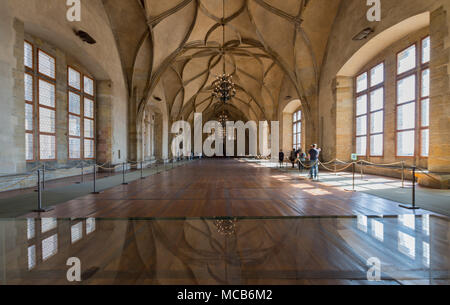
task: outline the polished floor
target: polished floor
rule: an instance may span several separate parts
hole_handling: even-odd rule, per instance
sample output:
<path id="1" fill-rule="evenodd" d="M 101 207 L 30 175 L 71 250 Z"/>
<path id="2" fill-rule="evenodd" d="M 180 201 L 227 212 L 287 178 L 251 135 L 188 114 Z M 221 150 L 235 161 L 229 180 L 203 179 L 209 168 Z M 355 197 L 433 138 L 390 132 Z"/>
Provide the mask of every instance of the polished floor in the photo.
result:
<path id="1" fill-rule="evenodd" d="M 379 215 L 389 215 L 410 214 L 414 212 L 400 208 L 397 202 L 358 192 L 349 192 L 284 174 L 273 168 L 266 168 L 236 160 L 226 159 L 203 160 L 190 163 L 171 171 L 162 172 L 142 180 L 138 180 L 127 185 L 122 185 L 109 189 L 98 195 L 86 195 L 56 206 L 53 211 L 41 214 L 29 213 L 22 217 L 55 217 L 134 218 L 138 217 L 157 218 L 212 217 L 270 217 Z M 420 209 L 416 214 L 428 213 Z"/>
<path id="2" fill-rule="evenodd" d="M 56 219 L 52 218 L 0 220 L 0 241 L 3 246 L 0 252 L 0 283 L 5 284 L 160 284 L 181 285 L 212 284 L 246 284 L 250 285 L 281 284 L 450 284 L 450 223 L 448 218 L 426 215 L 422 216 L 402 215 L 397 217 L 315 217 L 256 219 L 180 219 L 176 220 L 134 219 Z M 67 280 L 68 269 L 67 260 L 74 257 L 79 259 L 81 264 L 81 282 L 72 283 Z M 377 275 L 369 270 L 368 261 L 376 259 L 380 264 L 380 276 L 376 282 L 368 281 L 368 275 Z"/>

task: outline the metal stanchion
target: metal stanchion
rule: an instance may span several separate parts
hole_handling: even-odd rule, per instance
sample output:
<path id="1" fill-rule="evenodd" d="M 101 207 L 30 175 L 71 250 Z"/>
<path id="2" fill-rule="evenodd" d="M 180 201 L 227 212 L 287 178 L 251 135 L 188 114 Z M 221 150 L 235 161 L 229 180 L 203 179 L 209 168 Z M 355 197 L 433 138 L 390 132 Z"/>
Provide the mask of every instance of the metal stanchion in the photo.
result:
<path id="1" fill-rule="evenodd" d="M 361 180 L 364 180 L 364 176 L 363 169 L 364 164 L 362 161 L 360 165 L 361 169 Z"/>
<path id="2" fill-rule="evenodd" d="M 33 212 L 40 213 L 47 212 L 53 210 L 53 208 L 43 208 L 42 205 L 42 186 L 41 175 L 41 171 L 39 168 L 37 171 L 38 182 L 37 183 L 37 190 L 38 196 L 37 200 L 38 206 L 36 210 L 33 210 Z"/>
<path id="3" fill-rule="evenodd" d="M 141 179 L 145 179 L 145 177 L 143 175 L 143 162 L 141 159 Z"/>
<path id="4" fill-rule="evenodd" d="M 352 165 L 352 189 L 346 189 L 344 190 L 349 191 L 356 192 L 355 187 L 355 173 L 356 169 L 355 162 L 353 162 Z"/>
<path id="5" fill-rule="evenodd" d="M 93 190 L 92 194 L 99 194 L 101 193 L 96 190 L 96 184 L 97 172 L 97 168 L 96 161 L 93 166 Z"/>
<path id="6" fill-rule="evenodd" d="M 401 162 L 402 168 L 402 177 L 401 175 L 402 183 L 402 188 L 404 188 L 405 177 L 404 166 L 404 161 Z"/>
<path id="7" fill-rule="evenodd" d="M 123 181 L 122 185 L 128 185 L 128 184 L 125 180 L 125 174 L 126 170 L 125 169 L 125 164 L 127 163 L 123 163 L 122 167 L 123 169 Z"/>
<path id="8" fill-rule="evenodd" d="M 45 191 L 45 171 L 46 173 L 45 163 L 43 163 L 43 167 L 42 178 L 42 187 Z"/>
<path id="9" fill-rule="evenodd" d="M 400 205 L 400 207 L 411 210 L 416 210 L 420 209 L 420 207 L 416 207 L 416 196 L 415 192 L 416 184 L 416 178 L 415 176 L 416 168 L 414 165 L 412 168 L 412 183 L 413 181 L 412 190 L 412 205 L 410 206 L 404 205 Z"/>

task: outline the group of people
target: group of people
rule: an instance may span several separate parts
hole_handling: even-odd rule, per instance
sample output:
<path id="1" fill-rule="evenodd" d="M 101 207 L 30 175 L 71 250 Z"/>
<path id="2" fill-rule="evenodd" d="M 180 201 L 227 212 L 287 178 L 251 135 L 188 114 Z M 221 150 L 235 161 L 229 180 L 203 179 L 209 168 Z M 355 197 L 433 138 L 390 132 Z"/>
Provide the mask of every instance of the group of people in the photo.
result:
<path id="1" fill-rule="evenodd" d="M 307 154 L 300 149 L 293 149 L 290 153 L 289 160 L 292 164 L 292 168 L 295 168 L 296 163 L 298 165 L 299 171 L 302 171 L 307 161 L 309 161 L 310 169 L 310 174 L 309 178 L 313 180 L 317 180 L 319 171 L 319 157 L 321 152 L 321 148 L 318 148 L 317 144 L 313 144 Z M 284 151 L 280 151 L 279 156 L 279 162 L 282 167 L 285 157 Z"/>

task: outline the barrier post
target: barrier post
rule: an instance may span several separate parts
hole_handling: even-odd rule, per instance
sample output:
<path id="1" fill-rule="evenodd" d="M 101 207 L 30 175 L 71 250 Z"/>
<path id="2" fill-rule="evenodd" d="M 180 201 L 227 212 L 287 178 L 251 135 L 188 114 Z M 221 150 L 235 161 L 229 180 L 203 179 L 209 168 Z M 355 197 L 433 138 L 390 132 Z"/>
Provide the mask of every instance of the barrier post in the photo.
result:
<path id="1" fill-rule="evenodd" d="M 364 180 L 364 175 L 363 168 L 364 164 L 362 161 L 360 165 L 361 167 L 361 180 Z"/>
<path id="2" fill-rule="evenodd" d="M 99 194 L 101 193 L 96 190 L 96 186 L 97 170 L 97 166 L 96 162 L 94 162 L 93 167 L 93 190 L 92 194 Z"/>
<path id="3" fill-rule="evenodd" d="M 141 159 L 141 179 L 145 179 L 143 175 L 143 162 Z"/>
<path id="4" fill-rule="evenodd" d="M 404 205 L 400 205 L 400 207 L 411 210 L 416 210 L 420 209 L 420 207 L 416 207 L 416 192 L 415 194 L 416 188 L 416 178 L 415 174 L 416 170 L 416 166 L 413 166 L 412 169 L 412 176 L 413 174 L 412 181 L 413 182 L 412 189 L 412 205 L 410 206 Z"/>
<path id="5" fill-rule="evenodd" d="M 45 189 L 45 163 L 43 163 L 42 179 L 42 189 Z"/>
<path id="6" fill-rule="evenodd" d="M 125 163 L 126 165 L 125 161 L 122 165 L 123 173 L 123 181 L 122 185 L 128 185 L 128 183 L 126 183 L 125 178 L 125 170 L 126 172 L 125 167 Z"/>
<path id="7" fill-rule="evenodd" d="M 350 191 L 354 192 L 356 191 L 355 188 L 355 172 L 356 168 L 355 163 L 354 161 L 352 164 L 352 189 L 345 189 L 346 191 Z"/>
<path id="8" fill-rule="evenodd" d="M 47 212 L 53 210 L 53 208 L 43 208 L 42 205 L 42 188 L 41 173 L 41 169 L 38 169 L 37 172 L 37 192 L 38 196 L 37 201 L 38 206 L 36 210 L 34 210 L 32 211 L 36 213 L 40 213 Z"/>
<path id="9" fill-rule="evenodd" d="M 84 183 L 84 164 L 82 161 L 81 166 L 81 183 Z"/>
<path id="10" fill-rule="evenodd" d="M 402 169 L 402 173 L 401 177 L 402 181 L 402 188 L 404 188 L 405 177 L 404 166 L 404 161 L 401 162 Z"/>

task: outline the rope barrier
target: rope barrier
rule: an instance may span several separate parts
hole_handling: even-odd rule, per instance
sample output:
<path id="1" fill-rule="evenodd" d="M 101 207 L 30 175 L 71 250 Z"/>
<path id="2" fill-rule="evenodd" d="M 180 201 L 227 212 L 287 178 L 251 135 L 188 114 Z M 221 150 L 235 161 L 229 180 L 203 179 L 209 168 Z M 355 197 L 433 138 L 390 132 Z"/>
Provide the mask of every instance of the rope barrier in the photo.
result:
<path id="1" fill-rule="evenodd" d="M 348 164 L 347 166 L 341 169 L 337 170 L 330 169 L 324 165 L 324 164 L 320 162 L 319 164 L 324 168 L 329 171 L 332 172 L 336 173 L 345 171 L 346 170 L 354 164 L 352 163 Z"/>

